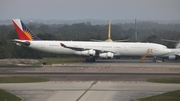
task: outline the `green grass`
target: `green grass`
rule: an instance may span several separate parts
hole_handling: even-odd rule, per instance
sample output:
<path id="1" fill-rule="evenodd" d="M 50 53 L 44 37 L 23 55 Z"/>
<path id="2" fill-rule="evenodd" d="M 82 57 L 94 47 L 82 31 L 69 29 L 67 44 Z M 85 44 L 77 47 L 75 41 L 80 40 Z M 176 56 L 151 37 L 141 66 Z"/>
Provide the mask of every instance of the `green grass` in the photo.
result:
<path id="1" fill-rule="evenodd" d="M 37 66 L 44 64 L 42 63 L 46 63 L 59 64 L 72 63 L 82 62 L 86 59 L 82 57 L 76 57 L 78 58 L 74 57 L 63 57 L 61 58 L 48 58 L 40 60 L 41 61 L 32 65 Z"/>
<path id="2" fill-rule="evenodd" d="M 24 83 L 37 82 L 45 82 L 51 80 L 49 78 L 45 78 L 31 77 L 27 77 L 17 76 L 14 76 L 10 77 L 0 77 L 0 83 Z"/>
<path id="3" fill-rule="evenodd" d="M 180 101 L 180 90 L 176 90 L 178 91 L 173 91 L 161 94 L 149 97 L 140 99 L 136 100 L 138 101 Z"/>
<path id="4" fill-rule="evenodd" d="M 180 83 L 180 77 L 173 77 L 169 78 L 155 78 L 149 79 L 146 81 L 150 82 L 163 83 Z"/>
<path id="5" fill-rule="evenodd" d="M 18 97 L 17 97 L 14 95 L 1 89 L 0 90 L 0 101 L 20 101 L 22 100 Z"/>
<path id="6" fill-rule="evenodd" d="M 10 70 L 8 70 L 0 69 L 0 72 L 10 72 Z"/>

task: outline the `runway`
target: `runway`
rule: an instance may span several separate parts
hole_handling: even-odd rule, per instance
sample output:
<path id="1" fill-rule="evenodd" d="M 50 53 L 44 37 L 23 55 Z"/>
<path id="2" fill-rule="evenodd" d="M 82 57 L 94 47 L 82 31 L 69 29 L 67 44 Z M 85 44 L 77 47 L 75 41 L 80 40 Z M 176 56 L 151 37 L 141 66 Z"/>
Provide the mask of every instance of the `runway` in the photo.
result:
<path id="1" fill-rule="evenodd" d="M 119 81 L 115 82 L 109 81 L 90 81 L 86 82 L 78 81 L 66 81 L 62 82 L 58 81 L 54 82 L 36 83 L 29 83 L 9 84 L 0 84 L 0 88 L 2 88 L 14 94 L 19 96 L 25 100 L 26 101 L 133 101 L 139 98 L 150 96 L 158 94 L 169 91 L 176 90 L 180 88 L 180 84 L 161 84 L 157 83 L 137 82 L 127 82 Z"/>
<path id="2" fill-rule="evenodd" d="M 26 101 L 85 101 L 133 101 L 139 98 L 158 94 L 169 91 L 176 90 L 180 89 L 180 84 L 170 84 L 150 83 L 145 81 L 149 78 L 166 77 L 180 77 L 180 63 L 177 61 L 173 62 L 169 61 L 165 62 L 152 63 L 151 61 L 145 61 L 141 63 L 137 60 L 100 60 L 95 63 L 82 63 L 60 64 L 55 64 L 47 66 L 40 66 L 36 67 L 32 66 L 0 67 L 0 76 L 28 76 L 49 77 L 52 81 L 40 83 L 36 83 L 0 84 L 0 88 L 4 89 L 10 92 L 19 96 Z"/>

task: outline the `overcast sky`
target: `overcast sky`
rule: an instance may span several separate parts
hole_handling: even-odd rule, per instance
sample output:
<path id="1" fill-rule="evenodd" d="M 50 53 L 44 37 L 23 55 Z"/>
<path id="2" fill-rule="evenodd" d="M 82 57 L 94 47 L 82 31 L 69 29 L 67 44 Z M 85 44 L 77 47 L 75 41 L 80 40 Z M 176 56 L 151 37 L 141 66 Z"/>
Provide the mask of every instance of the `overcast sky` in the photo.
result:
<path id="1" fill-rule="evenodd" d="M 180 20 L 180 0 L 0 0 L 0 20 L 17 18 L 24 19 L 52 19 L 65 20 L 94 19 L 107 20 L 111 19 L 113 20 L 118 19 L 123 20 L 134 19 L 136 18 L 140 20 Z"/>

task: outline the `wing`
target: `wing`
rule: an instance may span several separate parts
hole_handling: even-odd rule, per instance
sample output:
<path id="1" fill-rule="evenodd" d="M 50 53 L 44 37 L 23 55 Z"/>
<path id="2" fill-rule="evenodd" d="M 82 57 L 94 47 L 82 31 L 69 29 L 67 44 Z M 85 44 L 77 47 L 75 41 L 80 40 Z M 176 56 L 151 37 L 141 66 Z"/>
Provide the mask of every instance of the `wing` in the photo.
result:
<path id="1" fill-rule="evenodd" d="M 65 44 L 61 43 L 60 44 L 61 46 L 65 48 L 68 48 L 73 50 L 78 51 L 90 50 L 93 48 L 89 49 L 91 48 L 82 48 L 78 47 L 66 46 Z M 111 51 L 102 50 L 98 49 L 93 49 L 94 50 L 98 53 L 111 52 L 115 54 L 113 55 L 119 55 L 117 56 L 121 55 L 117 52 Z"/>
<path id="2" fill-rule="evenodd" d="M 122 42 L 131 41 L 129 39 L 126 39 L 122 40 L 114 40 L 114 42 Z"/>
<path id="3" fill-rule="evenodd" d="M 162 39 L 160 40 L 170 42 L 175 42 L 175 43 L 179 41 L 174 40 Z"/>
<path id="4" fill-rule="evenodd" d="M 67 48 L 78 51 L 82 51 L 85 50 L 85 49 L 77 47 L 66 46 L 65 44 L 61 43 L 60 44 L 61 46 L 65 48 Z"/>
<path id="5" fill-rule="evenodd" d="M 103 40 L 91 39 L 90 38 L 91 41 L 96 42 L 102 42 Z"/>
<path id="6" fill-rule="evenodd" d="M 122 42 L 131 41 L 129 39 L 126 39 L 122 40 L 114 40 L 114 42 Z M 96 42 L 103 42 L 107 40 L 102 40 L 90 39 L 91 41 Z"/>

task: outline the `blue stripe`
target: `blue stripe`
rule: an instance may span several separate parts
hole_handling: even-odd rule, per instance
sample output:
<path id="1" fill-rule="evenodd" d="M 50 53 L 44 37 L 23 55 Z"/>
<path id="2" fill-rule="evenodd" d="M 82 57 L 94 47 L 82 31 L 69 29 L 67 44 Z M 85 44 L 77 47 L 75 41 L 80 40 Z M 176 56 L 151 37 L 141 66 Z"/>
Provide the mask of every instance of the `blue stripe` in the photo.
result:
<path id="1" fill-rule="evenodd" d="M 31 37 L 32 35 L 32 39 L 35 40 L 42 40 L 35 35 L 26 27 L 22 21 L 21 22 L 21 26 L 22 24 L 23 31 L 27 31 L 30 35 Z"/>

